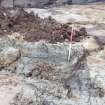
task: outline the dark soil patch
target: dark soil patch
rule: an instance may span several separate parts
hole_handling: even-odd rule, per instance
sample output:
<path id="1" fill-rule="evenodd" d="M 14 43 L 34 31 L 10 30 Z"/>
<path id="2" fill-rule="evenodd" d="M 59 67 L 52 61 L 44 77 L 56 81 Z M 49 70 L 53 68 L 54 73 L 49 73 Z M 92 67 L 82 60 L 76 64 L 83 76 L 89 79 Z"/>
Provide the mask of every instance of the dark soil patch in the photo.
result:
<path id="1" fill-rule="evenodd" d="M 24 34 L 24 40 L 31 42 L 35 41 L 44 40 L 45 40 L 52 43 L 58 42 L 62 42 L 66 40 L 64 39 L 70 39 L 70 36 L 72 28 L 71 26 L 70 28 L 68 24 L 61 24 L 57 22 L 53 19 L 50 17 L 44 19 L 40 19 L 42 18 L 38 17 L 38 15 L 34 15 L 34 13 L 33 12 L 29 13 L 25 12 L 24 9 L 18 9 L 18 11 L 16 15 L 11 17 L 11 15 L 6 9 L 4 12 L 3 8 L 0 8 L 0 35 L 5 35 L 7 33 L 18 32 L 22 33 L 23 36 Z M 76 35 L 75 36 L 75 40 L 73 41 L 78 41 L 82 38 L 87 35 L 85 28 L 80 28 L 79 31 L 75 31 Z"/>

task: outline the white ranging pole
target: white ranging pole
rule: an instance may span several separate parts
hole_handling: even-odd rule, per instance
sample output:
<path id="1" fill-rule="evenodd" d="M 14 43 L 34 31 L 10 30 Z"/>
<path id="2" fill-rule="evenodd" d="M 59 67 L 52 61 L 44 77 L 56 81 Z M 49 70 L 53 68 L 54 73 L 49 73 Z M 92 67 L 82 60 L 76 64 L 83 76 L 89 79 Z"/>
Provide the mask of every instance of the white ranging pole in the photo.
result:
<path id="1" fill-rule="evenodd" d="M 68 59 L 68 63 L 70 61 L 71 53 L 72 43 L 70 41 L 69 48 L 69 52 Z"/>
<path id="2" fill-rule="evenodd" d="M 74 32 L 74 26 L 72 26 L 72 29 L 70 37 L 70 41 L 69 48 L 68 61 L 70 61 L 71 56 L 72 44 L 72 40 Z"/>

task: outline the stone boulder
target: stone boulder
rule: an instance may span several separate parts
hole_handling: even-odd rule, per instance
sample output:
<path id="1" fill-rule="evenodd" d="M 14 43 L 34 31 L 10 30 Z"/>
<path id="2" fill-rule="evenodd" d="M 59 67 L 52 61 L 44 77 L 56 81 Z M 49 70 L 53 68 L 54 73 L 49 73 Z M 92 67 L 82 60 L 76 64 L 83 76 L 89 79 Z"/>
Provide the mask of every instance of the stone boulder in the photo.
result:
<path id="1" fill-rule="evenodd" d="M 20 56 L 20 54 L 19 49 L 16 49 L 12 47 L 8 47 L 10 48 L 5 48 L 1 51 L 0 52 L 0 68 L 6 67 L 15 62 Z"/>
<path id="2" fill-rule="evenodd" d="M 92 36 L 91 37 L 84 39 L 82 43 L 85 49 L 90 52 L 92 51 L 96 51 L 102 48 L 102 45 L 101 44 L 96 37 Z"/>

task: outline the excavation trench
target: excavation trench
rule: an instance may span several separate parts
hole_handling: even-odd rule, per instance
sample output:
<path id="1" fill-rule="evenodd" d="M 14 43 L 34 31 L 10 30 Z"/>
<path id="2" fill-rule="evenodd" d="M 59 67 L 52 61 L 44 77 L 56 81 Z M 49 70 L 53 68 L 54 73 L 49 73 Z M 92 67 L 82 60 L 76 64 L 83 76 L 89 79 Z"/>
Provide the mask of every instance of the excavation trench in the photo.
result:
<path id="1" fill-rule="evenodd" d="M 83 102 L 86 105 L 88 101 L 90 104 L 90 98 L 97 98 L 99 99 L 104 97 L 104 90 L 103 86 L 99 85 L 97 80 L 94 81 L 90 74 L 92 69 L 94 72 L 94 67 L 98 66 L 92 64 L 88 65 L 87 57 L 89 56 L 86 50 L 81 42 L 87 35 L 85 28 L 81 28 L 75 31 L 75 38 L 73 39 L 74 43 L 72 44 L 71 51 L 71 56 L 69 62 L 68 59 L 69 51 L 70 37 L 72 29 L 68 24 L 62 24 L 57 22 L 53 19 L 51 17 L 43 19 L 32 13 L 29 14 L 22 9 L 17 10 L 16 15 L 11 15 L 11 13 L 5 9 L 1 8 L 0 11 L 0 67 L 0 73 L 8 77 L 9 73 L 12 78 L 13 74 L 14 76 L 18 77 L 16 84 L 12 86 L 16 88 L 20 87 L 18 91 L 13 98 L 11 105 L 46 105 L 51 103 L 53 105 L 61 105 L 61 100 L 63 105 L 67 105 L 67 102 L 72 105 L 79 105 L 79 102 Z M 5 87 L 8 92 L 8 83 L 9 85 L 14 82 L 11 78 L 10 80 L 5 82 L 1 80 L 2 86 L 6 86 Z M 74 99 L 80 101 L 72 101 L 72 97 Z M 87 102 L 84 102 L 84 97 L 86 97 L 85 100 Z M 102 72 L 102 66 L 100 69 Z M 69 42 L 64 41 L 68 40 Z M 104 83 L 103 81 L 100 82 Z"/>

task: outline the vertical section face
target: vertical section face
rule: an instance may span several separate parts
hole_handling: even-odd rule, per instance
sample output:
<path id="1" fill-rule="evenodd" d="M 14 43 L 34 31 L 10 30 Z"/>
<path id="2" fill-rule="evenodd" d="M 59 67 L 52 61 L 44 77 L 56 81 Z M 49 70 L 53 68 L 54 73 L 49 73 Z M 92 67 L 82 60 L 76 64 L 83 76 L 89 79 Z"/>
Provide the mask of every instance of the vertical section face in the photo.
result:
<path id="1" fill-rule="evenodd" d="M 15 7 L 36 7 L 38 3 L 39 0 L 15 0 L 14 5 L 15 3 Z"/>
<path id="2" fill-rule="evenodd" d="M 0 0 L 1 6 L 4 7 L 9 8 L 18 7 L 22 7 L 26 8 L 31 7 L 37 7 L 35 8 L 39 7 L 39 8 L 54 4 L 54 3 L 58 5 L 61 5 L 65 3 L 67 4 L 68 2 L 68 4 L 71 3 L 75 4 L 88 3 L 89 1 L 89 3 L 97 1 L 102 1 L 100 0 Z M 105 0 L 102 0 L 104 1 L 105 1 Z"/>
<path id="3" fill-rule="evenodd" d="M 100 0 L 88 0 L 88 2 L 93 2 L 98 1 Z"/>
<path id="4" fill-rule="evenodd" d="M 15 0 L 15 3 L 14 3 L 16 7 L 42 7 L 50 1 L 48 0 Z"/>
<path id="5" fill-rule="evenodd" d="M 4 7 L 9 8 L 13 8 L 13 0 L 1 0 L 1 6 Z"/>
<path id="6" fill-rule="evenodd" d="M 78 3 L 76 4 L 85 3 L 89 0 L 72 0 L 72 3 Z"/>
<path id="7" fill-rule="evenodd" d="M 37 7 L 44 7 L 45 5 L 51 3 L 49 2 L 53 0 L 36 0 L 37 2 L 36 8 Z"/>
<path id="8" fill-rule="evenodd" d="M 72 0 L 72 3 L 77 3 L 78 4 L 82 3 L 86 3 L 90 2 L 101 1 L 99 0 Z"/>
<path id="9" fill-rule="evenodd" d="M 18 7 L 27 7 L 30 2 L 30 0 L 15 0 L 14 3 L 15 6 Z"/>

